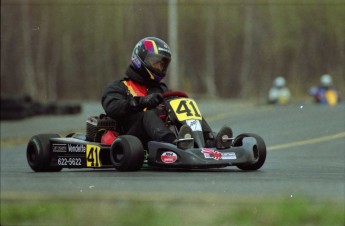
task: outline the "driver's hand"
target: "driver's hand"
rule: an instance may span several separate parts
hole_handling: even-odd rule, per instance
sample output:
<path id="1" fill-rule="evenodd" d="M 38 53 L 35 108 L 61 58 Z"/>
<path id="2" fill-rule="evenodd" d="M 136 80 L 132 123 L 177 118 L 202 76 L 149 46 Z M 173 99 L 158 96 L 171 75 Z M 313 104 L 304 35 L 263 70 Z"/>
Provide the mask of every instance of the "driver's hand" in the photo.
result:
<path id="1" fill-rule="evenodd" d="M 140 97 L 139 101 L 139 105 L 143 107 L 145 107 L 151 109 L 156 107 L 161 103 L 162 103 L 164 99 L 162 95 L 163 94 L 157 93 L 152 93 L 154 94 L 150 94 L 144 97 Z"/>

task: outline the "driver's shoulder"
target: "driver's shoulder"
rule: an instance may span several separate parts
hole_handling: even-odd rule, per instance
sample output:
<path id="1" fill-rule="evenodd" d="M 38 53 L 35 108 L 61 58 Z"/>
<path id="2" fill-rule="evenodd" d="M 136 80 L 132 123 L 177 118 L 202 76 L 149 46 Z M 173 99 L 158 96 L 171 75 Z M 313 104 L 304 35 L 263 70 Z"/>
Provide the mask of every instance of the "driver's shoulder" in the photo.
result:
<path id="1" fill-rule="evenodd" d="M 169 90 L 168 85 L 167 87 L 166 83 L 162 82 L 160 82 L 160 88 L 162 91 L 163 92 L 168 92 Z"/>

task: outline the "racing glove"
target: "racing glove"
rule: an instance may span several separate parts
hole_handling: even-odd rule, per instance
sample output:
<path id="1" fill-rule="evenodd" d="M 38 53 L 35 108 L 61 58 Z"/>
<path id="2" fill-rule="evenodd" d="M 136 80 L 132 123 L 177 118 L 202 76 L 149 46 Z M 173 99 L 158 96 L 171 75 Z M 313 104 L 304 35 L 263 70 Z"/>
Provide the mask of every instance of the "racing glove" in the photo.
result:
<path id="1" fill-rule="evenodd" d="M 151 109 L 156 107 L 161 103 L 162 103 L 164 99 L 161 93 L 154 93 L 149 95 L 141 97 L 135 97 L 131 100 L 130 104 L 134 109 L 139 110 L 139 109 L 141 110 L 145 108 L 147 108 Z"/>
<path id="2" fill-rule="evenodd" d="M 142 96 L 139 100 L 139 105 L 146 107 L 150 109 L 157 107 L 160 103 L 162 103 L 164 99 L 162 95 L 163 94 L 158 93 L 154 93 L 147 96 L 143 97 Z"/>

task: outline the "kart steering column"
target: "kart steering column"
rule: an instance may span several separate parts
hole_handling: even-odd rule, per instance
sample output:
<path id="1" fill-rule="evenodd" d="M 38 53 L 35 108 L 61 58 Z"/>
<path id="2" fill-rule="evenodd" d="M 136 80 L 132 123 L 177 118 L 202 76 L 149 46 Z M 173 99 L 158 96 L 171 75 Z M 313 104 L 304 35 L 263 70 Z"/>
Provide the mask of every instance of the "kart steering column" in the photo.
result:
<path id="1" fill-rule="evenodd" d="M 193 131 L 193 135 L 194 141 L 196 145 L 196 147 L 201 148 L 205 147 L 205 141 L 203 136 L 203 132 L 201 131 Z"/>

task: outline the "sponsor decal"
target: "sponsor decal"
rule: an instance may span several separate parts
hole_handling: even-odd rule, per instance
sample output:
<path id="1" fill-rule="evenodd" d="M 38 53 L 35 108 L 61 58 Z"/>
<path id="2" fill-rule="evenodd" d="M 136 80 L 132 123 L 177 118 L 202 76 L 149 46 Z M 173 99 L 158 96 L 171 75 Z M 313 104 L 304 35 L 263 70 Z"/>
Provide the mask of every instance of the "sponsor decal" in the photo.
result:
<path id="1" fill-rule="evenodd" d="M 221 159 L 222 155 L 221 156 L 221 152 L 212 150 L 213 149 L 202 149 L 202 151 L 201 151 L 204 155 L 205 158 L 211 158 L 217 160 Z"/>
<path id="2" fill-rule="evenodd" d="M 53 144 L 52 146 L 52 150 L 53 152 L 57 152 L 62 153 L 67 152 L 67 148 L 66 144 Z"/>
<path id="3" fill-rule="evenodd" d="M 186 124 L 193 130 L 191 131 L 202 131 L 202 127 L 200 121 L 198 120 L 186 120 Z"/>
<path id="4" fill-rule="evenodd" d="M 236 154 L 233 152 L 225 152 L 227 153 L 222 153 L 222 159 L 237 159 Z"/>
<path id="5" fill-rule="evenodd" d="M 216 151 L 212 149 L 202 149 L 202 151 L 201 151 L 206 159 L 213 159 L 218 160 L 222 159 L 224 160 L 235 159 L 237 158 L 235 153 L 233 152 L 227 152 L 221 153 L 223 152 Z"/>
<path id="6" fill-rule="evenodd" d="M 77 144 L 78 145 L 74 144 L 68 144 L 68 152 L 81 152 L 85 153 L 86 152 L 86 148 L 85 145 Z"/>
<path id="7" fill-rule="evenodd" d="M 173 163 L 177 160 L 177 156 L 176 153 L 169 151 L 162 153 L 161 158 L 161 159 L 163 162 L 168 164 Z"/>
<path id="8" fill-rule="evenodd" d="M 141 67 L 141 63 L 137 56 L 136 56 L 132 58 L 132 61 L 137 68 L 140 68 Z"/>

